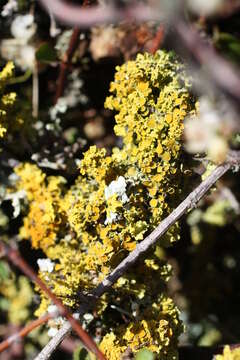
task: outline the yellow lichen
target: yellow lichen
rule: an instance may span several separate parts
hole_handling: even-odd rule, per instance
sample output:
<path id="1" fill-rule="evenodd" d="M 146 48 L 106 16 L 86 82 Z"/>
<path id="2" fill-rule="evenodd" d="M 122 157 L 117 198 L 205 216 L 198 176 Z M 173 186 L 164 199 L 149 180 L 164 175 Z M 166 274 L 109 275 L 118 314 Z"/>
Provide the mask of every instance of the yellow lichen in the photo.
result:
<path id="1" fill-rule="evenodd" d="M 122 149 L 114 148 L 110 156 L 106 156 L 106 150 L 92 146 L 83 155 L 79 168 L 80 175 L 69 189 L 64 188 L 62 179 L 58 177 L 48 177 L 34 165 L 27 164 L 19 166 L 16 171 L 20 178 L 18 187 L 26 191 L 29 207 L 20 235 L 24 238 L 30 238 L 34 248 L 41 248 L 49 259 L 55 263 L 54 271 L 47 275 L 40 272 L 40 276 L 45 280 L 57 296 L 61 298 L 65 304 L 77 308 L 81 301 L 80 293 L 92 289 L 103 280 L 136 245 L 174 208 L 179 191 L 178 184 L 181 173 L 179 160 L 184 117 L 195 109 L 193 100 L 189 92 L 189 83 L 185 76 L 183 67 L 172 55 L 159 50 L 155 56 L 148 54 L 138 55 L 135 61 L 130 61 L 117 68 L 114 81 L 110 86 L 111 96 L 106 99 L 106 107 L 117 111 L 115 130 L 116 135 L 122 136 L 123 144 Z M 177 339 L 182 327 L 177 310 L 172 301 L 164 295 L 166 282 L 171 274 L 171 268 L 151 250 L 145 260 L 138 263 L 116 282 L 112 290 L 101 299 L 97 306 L 97 314 L 103 325 L 104 335 L 100 346 L 109 360 L 119 359 L 121 354 L 129 347 L 135 352 L 142 347 L 148 347 L 161 355 L 163 359 L 175 359 Z M 107 315 L 110 304 L 115 304 L 129 314 L 131 319 L 126 326 L 115 310 L 116 320 L 113 326 Z M 178 226 L 174 225 L 161 240 L 161 246 L 168 246 L 178 239 Z M 38 313 L 45 311 L 48 303 L 42 293 L 42 304 Z"/>
<path id="2" fill-rule="evenodd" d="M 24 220 L 24 225 L 20 231 L 20 237 L 26 239 L 31 238 L 32 244 L 34 248 L 41 248 L 45 250 L 51 245 L 53 245 L 62 222 L 60 207 L 61 207 L 61 186 L 64 181 L 64 179 L 60 177 L 46 177 L 38 167 L 27 163 L 16 168 L 15 172 L 20 178 L 18 186 L 26 191 L 27 198 L 29 202 L 29 210 L 28 215 Z"/>
<path id="3" fill-rule="evenodd" d="M 177 343 L 177 339 L 176 335 L 179 334 L 182 329 L 179 327 L 178 312 L 171 299 L 166 297 L 161 296 L 158 300 L 158 303 L 153 303 L 151 307 L 146 308 L 141 315 L 141 319 L 137 319 L 125 326 L 120 326 L 114 333 L 108 334 L 104 337 L 99 347 L 107 354 L 110 353 L 110 348 L 113 352 L 117 352 L 121 349 L 122 354 L 129 347 L 134 354 L 136 352 L 141 348 L 145 347 L 154 352 L 158 353 L 161 359 L 177 359 L 177 353 L 176 349 Z M 169 348 L 173 349 L 169 355 Z M 113 359 L 110 355 L 108 358 Z M 107 344 L 109 348 L 107 349 Z"/>
<path id="4" fill-rule="evenodd" d="M 0 72 L 0 94 L 1 98 L 0 103 L 0 138 L 4 136 L 7 131 L 8 125 L 7 112 L 8 114 L 9 109 L 14 103 L 16 99 L 16 93 L 14 93 L 2 94 L 4 93 L 6 81 L 13 76 L 13 74 L 14 66 L 12 62 L 10 62 L 6 64 L 6 66 Z"/>

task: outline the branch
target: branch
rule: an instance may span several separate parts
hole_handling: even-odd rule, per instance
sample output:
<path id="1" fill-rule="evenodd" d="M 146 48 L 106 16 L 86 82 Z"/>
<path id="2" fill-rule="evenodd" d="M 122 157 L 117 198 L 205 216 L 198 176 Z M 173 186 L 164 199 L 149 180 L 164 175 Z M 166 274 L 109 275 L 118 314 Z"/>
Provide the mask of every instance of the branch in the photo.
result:
<path id="1" fill-rule="evenodd" d="M 65 306 L 52 292 L 25 261 L 21 256 L 18 250 L 17 250 L 12 247 L 7 246 L 4 242 L 0 240 L 0 254 L 7 257 L 13 264 L 22 270 L 25 275 L 32 279 L 41 289 L 53 302 L 57 307 L 61 315 L 67 318 L 72 327 L 76 332 L 86 347 L 91 351 L 96 354 L 97 358 L 101 360 L 106 360 L 104 356 L 100 351 L 93 340 L 81 326 L 76 319 L 75 320 L 71 314 Z"/>
<path id="2" fill-rule="evenodd" d="M 208 191 L 229 169 L 233 168 L 237 169 L 240 165 L 240 151 L 231 151 L 227 159 L 227 162 L 216 167 L 208 177 L 187 196 L 185 200 L 166 218 L 159 224 L 157 228 L 140 243 L 136 247 L 110 274 L 106 276 L 104 280 L 89 294 L 89 299 L 94 300 L 84 304 L 78 309 L 79 316 L 82 315 L 91 308 L 94 301 L 108 291 L 111 287 L 139 258 L 143 254 L 163 236 L 171 226 L 177 222 L 187 211 L 193 209 L 199 201 Z M 36 360 L 47 360 L 57 348 L 62 341 L 71 331 L 71 325 L 67 322 L 43 349 L 35 359 Z"/>
<path id="3" fill-rule="evenodd" d="M 0 343 L 0 353 L 5 350 L 15 342 L 17 342 L 26 336 L 26 335 L 39 326 L 45 323 L 52 318 L 53 318 L 53 314 L 48 313 L 37 319 L 33 321 L 16 333 L 12 335 L 5 340 Z"/>
<path id="4" fill-rule="evenodd" d="M 42 4 L 44 8 L 56 18 L 62 22 L 62 23 L 81 28 L 87 28 L 101 24 L 112 23 L 118 23 L 122 21 L 131 21 L 142 22 L 146 21 L 153 20 L 159 21 L 160 17 L 159 11 L 155 7 L 151 7 L 146 5 L 133 2 L 134 4 L 122 8 L 118 7 L 108 6 L 105 7 L 101 6 L 93 6 L 84 10 L 81 6 L 71 5 L 66 3 L 61 0 L 39 0 Z"/>
<path id="5" fill-rule="evenodd" d="M 56 104 L 59 98 L 63 95 L 65 82 L 66 82 L 67 72 L 68 69 L 71 63 L 72 58 L 76 49 L 78 45 L 79 40 L 80 30 L 77 26 L 73 30 L 73 32 L 69 42 L 69 45 L 67 50 L 60 65 L 60 70 L 57 82 L 57 88 L 55 96 L 54 103 Z M 82 8 L 88 6 L 88 0 L 83 0 L 82 7 Z"/>
<path id="6" fill-rule="evenodd" d="M 34 360 L 45 360 L 49 359 L 52 354 L 58 347 L 64 339 L 70 332 L 71 330 L 71 326 L 69 322 L 66 322 L 57 333 L 48 343 L 42 350 Z"/>
<path id="7" fill-rule="evenodd" d="M 66 78 L 67 74 L 67 70 L 71 62 L 72 57 L 77 47 L 79 38 L 80 31 L 78 28 L 74 28 L 73 31 L 72 35 L 70 39 L 69 46 L 60 65 L 60 70 L 57 82 L 57 89 L 56 91 L 54 103 L 56 104 L 59 98 L 63 95 Z"/>

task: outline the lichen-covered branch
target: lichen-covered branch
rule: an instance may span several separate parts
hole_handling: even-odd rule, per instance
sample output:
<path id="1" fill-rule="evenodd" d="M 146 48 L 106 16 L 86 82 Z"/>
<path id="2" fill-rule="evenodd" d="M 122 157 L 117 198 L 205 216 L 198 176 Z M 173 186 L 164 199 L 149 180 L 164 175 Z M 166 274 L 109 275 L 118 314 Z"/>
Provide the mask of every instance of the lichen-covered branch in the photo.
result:
<path id="1" fill-rule="evenodd" d="M 91 294 L 95 297 L 99 297 L 111 287 L 139 258 L 142 255 L 163 236 L 168 229 L 174 224 L 189 210 L 195 207 L 199 201 L 216 182 L 220 178 L 231 168 L 234 166 L 240 166 L 240 153 L 232 153 L 231 157 L 229 157 L 229 161 L 224 164 L 219 166 L 212 172 L 210 176 L 205 179 L 196 189 L 189 194 L 186 198 L 177 208 L 173 210 L 171 214 L 161 222 L 155 230 L 150 234 L 140 243 L 136 247 L 102 282 Z"/>
<path id="2" fill-rule="evenodd" d="M 208 177 L 187 196 L 185 200 L 181 202 L 177 208 L 173 210 L 171 214 L 160 223 L 157 228 L 140 243 L 137 246 L 118 266 L 93 290 L 89 296 L 93 301 L 104 294 L 138 259 L 143 254 L 165 234 L 169 228 L 171 226 L 177 222 L 186 212 L 196 207 L 198 202 L 202 199 L 213 185 L 230 169 L 234 168 L 238 169 L 240 165 L 240 152 L 234 151 L 229 153 L 228 159 L 226 163 L 216 167 Z M 56 336 L 49 342 L 35 359 L 36 360 L 47 360 L 63 340 L 71 331 L 71 325 L 67 322 L 58 332 Z M 88 310 L 84 302 L 84 308 L 79 308 L 79 314 L 82 315 Z M 93 307 L 92 304 L 89 300 L 89 308 Z"/>

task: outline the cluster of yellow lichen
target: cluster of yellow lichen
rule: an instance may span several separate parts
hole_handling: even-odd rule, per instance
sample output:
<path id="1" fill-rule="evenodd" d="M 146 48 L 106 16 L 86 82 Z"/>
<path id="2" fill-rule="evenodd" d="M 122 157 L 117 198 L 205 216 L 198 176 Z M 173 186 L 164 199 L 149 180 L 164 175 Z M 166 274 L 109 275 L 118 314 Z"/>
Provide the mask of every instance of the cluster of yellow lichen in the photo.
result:
<path id="1" fill-rule="evenodd" d="M 21 229 L 20 234 L 21 238 L 30 238 L 32 242 L 32 246 L 35 248 L 40 248 L 44 250 L 55 244 L 56 237 L 60 227 L 61 220 L 60 218 L 61 214 L 59 209 L 61 205 L 61 187 L 65 180 L 61 177 L 48 177 L 36 166 L 27 163 L 18 167 L 15 172 L 21 176 L 21 183 L 20 187 L 26 191 L 27 199 L 29 203 L 29 210 L 28 215 L 24 220 L 24 225 Z"/>
<path id="2" fill-rule="evenodd" d="M 4 94 L 5 87 L 6 83 L 7 80 L 13 76 L 13 72 L 14 66 L 12 62 L 9 62 L 2 70 L 0 73 L 0 93 L 1 97 L 0 104 L 0 138 L 4 136 L 6 132 L 8 127 L 7 114 L 8 111 L 14 103 L 16 99 L 16 93 L 12 92 L 7 94 Z"/>
<path id="3" fill-rule="evenodd" d="M 143 311 L 139 317 L 125 325 L 121 325 L 104 336 L 99 348 L 106 354 L 107 359 L 116 360 L 120 359 L 122 354 L 130 347 L 133 351 L 137 351 L 143 347 L 146 347 L 154 353 L 159 353 L 162 359 L 177 359 L 177 341 L 182 329 L 179 325 L 179 314 L 172 300 L 163 295 L 158 298 L 156 302 L 153 303 Z"/>
<path id="4" fill-rule="evenodd" d="M 22 238 L 31 238 L 34 247 L 42 249 L 51 263 L 51 271 L 41 271 L 40 275 L 66 304 L 77 308 L 80 301 L 79 292 L 93 289 L 136 245 L 140 241 L 170 212 L 175 204 L 179 189 L 180 164 L 179 160 L 184 117 L 194 110 L 194 103 L 188 91 L 189 85 L 182 67 L 172 55 L 159 50 L 154 57 L 150 54 L 138 55 L 136 61 L 130 61 L 118 68 L 110 88 L 112 95 L 106 99 L 106 107 L 117 111 L 115 133 L 123 139 L 122 149 L 114 148 L 111 156 L 106 156 L 106 151 L 93 146 L 84 154 L 79 167 L 80 174 L 69 190 L 63 183 L 63 179 L 58 177 L 47 177 L 37 167 L 30 164 L 21 165 L 16 171 L 19 176 L 18 187 L 26 191 L 29 204 L 29 210 L 20 233 Z M 164 293 L 164 287 L 171 271 L 154 249 L 140 262 L 114 285 L 112 292 L 104 296 L 98 306 L 98 315 L 102 322 L 103 338 L 100 346 L 110 360 L 119 359 L 121 355 L 129 346 L 134 353 L 142 347 L 147 347 L 160 354 L 162 359 L 176 359 L 176 345 L 178 336 L 182 329 L 177 310 L 173 303 Z M 171 228 L 161 242 L 161 246 L 168 246 L 178 238 L 176 226 Z M 49 303 L 42 293 L 42 302 L 38 313 L 45 311 Z M 108 314 L 112 304 L 115 308 L 115 316 L 110 320 Z M 122 309 L 128 320 L 125 324 L 121 315 Z"/>

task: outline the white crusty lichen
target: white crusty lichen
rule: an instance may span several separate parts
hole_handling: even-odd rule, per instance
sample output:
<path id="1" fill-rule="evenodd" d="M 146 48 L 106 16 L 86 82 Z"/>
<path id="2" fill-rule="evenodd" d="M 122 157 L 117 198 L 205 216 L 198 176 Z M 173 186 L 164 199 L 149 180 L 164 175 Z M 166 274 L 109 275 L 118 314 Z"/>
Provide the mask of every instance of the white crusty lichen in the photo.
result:
<path id="1" fill-rule="evenodd" d="M 38 258 L 37 263 L 39 267 L 40 271 L 45 272 L 52 273 L 54 269 L 55 264 L 51 260 L 46 258 L 47 259 L 39 259 Z"/>

